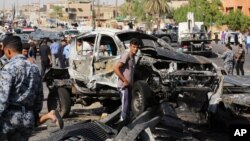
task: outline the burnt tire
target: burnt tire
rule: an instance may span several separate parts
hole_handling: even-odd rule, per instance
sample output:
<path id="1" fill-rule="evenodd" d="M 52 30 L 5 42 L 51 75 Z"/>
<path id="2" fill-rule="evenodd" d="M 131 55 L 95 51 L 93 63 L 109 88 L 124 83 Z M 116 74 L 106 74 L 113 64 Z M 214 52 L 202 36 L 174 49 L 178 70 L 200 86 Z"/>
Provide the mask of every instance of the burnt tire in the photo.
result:
<path id="1" fill-rule="evenodd" d="M 162 39 L 168 43 L 170 46 L 171 44 L 171 39 L 168 37 L 167 36 L 164 36 L 160 38 Z"/>
<path id="2" fill-rule="evenodd" d="M 149 105 L 150 107 L 150 100 L 149 100 L 151 97 L 151 91 L 147 83 L 143 81 L 136 81 L 134 85 L 132 90 L 132 94 L 131 109 L 134 116 L 135 117 L 144 112 Z"/>
<path id="3" fill-rule="evenodd" d="M 54 110 L 58 110 L 61 116 L 63 117 L 67 117 L 69 115 L 71 107 L 71 101 L 70 94 L 67 89 L 63 88 L 59 88 L 54 90 L 49 93 L 47 103 L 48 111 Z"/>

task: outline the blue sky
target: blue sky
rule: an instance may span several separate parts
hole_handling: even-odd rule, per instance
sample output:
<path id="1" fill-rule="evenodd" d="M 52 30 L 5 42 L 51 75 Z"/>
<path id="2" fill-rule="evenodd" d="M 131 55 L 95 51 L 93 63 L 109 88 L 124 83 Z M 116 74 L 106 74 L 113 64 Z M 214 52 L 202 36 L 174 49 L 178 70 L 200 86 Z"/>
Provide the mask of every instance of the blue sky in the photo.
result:
<path id="1" fill-rule="evenodd" d="M 18 2 L 20 4 L 18 5 L 24 4 L 28 4 L 30 1 L 30 3 L 35 2 L 39 2 L 39 0 L 0 0 L 0 9 L 3 9 L 3 5 L 5 5 L 5 7 L 10 8 L 12 5 L 13 4 Z M 57 2 L 61 0 L 40 0 L 40 2 L 44 4 L 50 2 Z M 104 3 L 103 2 L 111 4 L 116 2 L 114 1 L 116 0 L 100 0 L 100 3 Z M 118 0 L 118 3 L 122 3 L 126 0 Z"/>

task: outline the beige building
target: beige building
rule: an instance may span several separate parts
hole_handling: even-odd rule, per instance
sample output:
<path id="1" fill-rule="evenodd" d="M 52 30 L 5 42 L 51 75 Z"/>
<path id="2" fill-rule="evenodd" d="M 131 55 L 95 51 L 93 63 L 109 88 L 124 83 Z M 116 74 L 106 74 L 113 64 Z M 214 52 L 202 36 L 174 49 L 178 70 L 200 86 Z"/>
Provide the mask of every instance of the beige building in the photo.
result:
<path id="1" fill-rule="evenodd" d="M 31 13 L 36 13 L 38 15 L 40 9 L 39 4 L 40 3 L 31 3 L 33 4 L 26 5 L 22 5 L 19 9 L 20 14 L 21 14 L 28 18 Z"/>
<path id="2" fill-rule="evenodd" d="M 174 8 L 175 9 L 176 9 L 184 5 L 187 5 L 188 4 L 188 0 L 170 0 L 172 1 L 168 3 L 170 7 Z"/>
<path id="3" fill-rule="evenodd" d="M 61 0 L 60 3 L 54 4 L 47 4 L 48 14 L 48 15 L 53 12 L 54 9 L 52 8 L 55 6 L 60 6 L 62 7 L 63 15 L 64 19 L 68 19 L 71 21 L 77 21 L 83 23 L 87 26 L 91 26 L 92 22 L 92 1 L 90 0 Z M 101 4 L 95 3 L 96 5 L 93 6 L 95 15 L 94 17 L 96 21 L 96 26 L 100 27 L 107 27 L 107 25 L 111 20 L 115 18 L 116 12 L 116 7 L 111 5 L 108 5 L 104 3 Z"/>
<path id="4" fill-rule="evenodd" d="M 96 14 L 96 18 L 97 26 L 100 27 L 108 27 L 111 25 L 109 25 L 111 20 L 115 19 L 116 13 L 116 7 L 112 5 L 99 5 L 98 7 L 96 4 L 94 9 Z M 118 14 L 119 16 L 119 13 Z"/>
<path id="5" fill-rule="evenodd" d="M 62 0 L 60 3 L 48 4 L 47 5 L 48 16 L 52 13 L 54 12 L 54 6 L 58 6 L 62 8 L 62 16 L 65 18 L 63 19 L 68 19 L 74 21 L 87 21 L 91 20 L 92 16 L 91 11 L 91 5 L 92 5 L 90 0 L 67 0 L 69 1 Z"/>

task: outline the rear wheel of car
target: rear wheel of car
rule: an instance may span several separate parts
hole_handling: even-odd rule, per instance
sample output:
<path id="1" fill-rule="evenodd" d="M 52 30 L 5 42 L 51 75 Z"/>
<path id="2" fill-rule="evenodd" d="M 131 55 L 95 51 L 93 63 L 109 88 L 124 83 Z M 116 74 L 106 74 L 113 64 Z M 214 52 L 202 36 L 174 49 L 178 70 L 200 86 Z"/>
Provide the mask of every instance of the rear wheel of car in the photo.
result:
<path id="1" fill-rule="evenodd" d="M 147 83 L 143 81 L 136 81 L 134 85 L 132 91 L 132 92 L 131 110 L 132 110 L 134 116 L 136 116 L 140 114 L 144 111 L 145 111 L 148 106 L 150 106 L 150 102 L 149 100 L 151 97 L 151 91 Z"/>
<path id="2" fill-rule="evenodd" d="M 171 39 L 169 37 L 165 36 L 163 36 L 162 39 L 167 42 L 167 43 L 171 45 Z"/>
<path id="3" fill-rule="evenodd" d="M 53 90 L 49 92 L 47 103 L 48 111 L 54 110 L 58 110 L 59 111 L 61 116 L 63 117 L 67 117 L 69 115 L 71 107 L 71 103 L 70 94 L 67 89 L 63 88 L 59 88 L 54 90 Z"/>

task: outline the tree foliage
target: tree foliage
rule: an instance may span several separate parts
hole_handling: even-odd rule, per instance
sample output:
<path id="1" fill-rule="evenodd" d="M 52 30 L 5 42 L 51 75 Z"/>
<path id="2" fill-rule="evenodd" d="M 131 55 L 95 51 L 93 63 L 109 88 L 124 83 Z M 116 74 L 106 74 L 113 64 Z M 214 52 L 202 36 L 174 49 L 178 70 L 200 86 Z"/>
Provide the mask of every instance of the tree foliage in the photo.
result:
<path id="1" fill-rule="evenodd" d="M 250 26 L 250 18 L 247 16 L 243 15 L 243 13 L 239 10 L 235 10 L 237 11 L 232 11 L 227 15 L 226 16 L 225 20 L 228 25 L 229 29 L 235 30 L 239 30 L 244 32 L 247 31 Z"/>
<path id="2" fill-rule="evenodd" d="M 166 3 L 171 1 L 169 0 L 145 0 L 144 7 L 145 7 L 145 11 L 148 13 L 155 14 L 161 15 L 159 14 L 164 14 L 168 13 L 170 9 L 168 3 Z"/>
<path id="3" fill-rule="evenodd" d="M 183 22 L 187 21 L 187 13 L 189 12 L 193 12 L 195 16 L 195 21 L 205 21 L 203 22 L 207 25 L 209 25 L 212 23 L 218 24 L 222 24 L 223 22 L 223 15 L 219 8 L 220 8 L 221 4 L 220 0 L 211 0 L 211 2 L 210 2 L 206 0 L 190 0 L 188 5 L 185 5 L 175 10 L 174 10 L 173 14 L 174 18 L 177 22 Z"/>
<path id="4" fill-rule="evenodd" d="M 162 17 L 164 17 L 168 14 L 171 13 L 171 10 L 167 2 L 170 2 L 170 0 L 126 0 L 126 1 L 120 8 L 121 14 L 122 16 L 126 16 L 128 15 L 131 17 L 136 17 L 136 20 L 141 21 L 146 21 L 146 23 L 148 23 L 153 19 L 154 22 L 158 22 L 161 20 L 158 20 Z M 159 27 L 159 23 L 157 24 Z"/>
<path id="5" fill-rule="evenodd" d="M 55 6 L 57 5 L 53 6 L 52 10 L 53 8 L 53 11 L 50 15 L 50 17 L 55 18 L 59 18 L 63 17 L 63 10 L 62 12 L 63 7 L 61 6 Z"/>
<path id="6" fill-rule="evenodd" d="M 229 29 L 234 30 L 239 30 L 243 31 L 247 30 L 250 25 L 250 18 L 242 14 L 241 11 L 236 10 L 224 15 L 222 12 L 221 7 L 222 9 L 222 4 L 220 0 L 209 0 L 211 1 L 205 0 L 189 0 L 189 4 L 181 7 L 173 11 L 173 16 L 177 23 L 179 22 L 183 22 L 187 21 L 187 13 L 189 12 L 193 12 L 195 17 L 195 21 L 204 21 L 204 22 L 207 26 L 214 25 L 228 25 Z"/>

